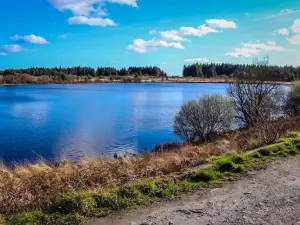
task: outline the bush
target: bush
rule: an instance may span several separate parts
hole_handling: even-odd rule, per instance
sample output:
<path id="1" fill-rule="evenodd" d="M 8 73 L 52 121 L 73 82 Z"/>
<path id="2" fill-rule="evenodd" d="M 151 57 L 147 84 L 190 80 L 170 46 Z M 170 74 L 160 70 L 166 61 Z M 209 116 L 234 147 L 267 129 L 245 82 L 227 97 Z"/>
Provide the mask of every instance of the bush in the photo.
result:
<path id="1" fill-rule="evenodd" d="M 198 171 L 189 178 L 190 181 L 195 182 L 207 182 L 212 181 L 217 179 L 217 176 L 216 171 L 215 171 L 211 168 L 206 169 L 200 170 Z"/>
<path id="2" fill-rule="evenodd" d="M 18 225 L 31 224 L 38 225 L 49 224 L 50 220 L 49 216 L 40 211 L 35 211 L 31 212 L 25 212 L 9 217 L 7 223 L 5 224 Z"/>
<path id="3" fill-rule="evenodd" d="M 198 139 L 203 140 L 211 139 L 213 135 L 230 129 L 234 116 L 234 110 L 231 103 L 227 98 L 217 94 L 214 95 L 205 95 L 199 98 L 198 100 L 190 101 L 182 106 L 175 118 L 174 125 L 174 130 L 176 135 L 187 141 L 194 141 Z"/>
<path id="4" fill-rule="evenodd" d="M 104 194 L 102 195 L 98 195 L 94 196 L 95 200 L 97 204 L 97 208 L 105 208 L 109 209 L 116 210 L 120 208 L 121 208 L 121 203 L 117 195 L 115 194 Z"/>
<path id="5" fill-rule="evenodd" d="M 67 214 L 75 212 L 79 212 L 86 215 L 87 214 L 91 212 L 95 208 L 96 204 L 96 203 L 93 198 L 90 194 L 84 191 L 80 191 L 76 192 L 71 192 L 66 194 L 62 194 L 61 199 L 54 205 L 53 210 L 57 212 L 59 212 L 63 214 Z"/>
<path id="6" fill-rule="evenodd" d="M 299 116 L 300 114 L 300 81 L 297 81 L 292 84 L 291 89 L 287 97 L 286 103 L 285 106 L 285 113 L 289 116 Z"/>
<path id="7" fill-rule="evenodd" d="M 232 101 L 233 104 L 236 111 L 236 118 L 238 123 L 242 126 L 254 126 L 265 123 L 269 121 L 273 118 L 281 114 L 281 105 L 283 101 L 284 93 L 282 86 L 275 84 L 269 84 L 262 81 L 258 81 L 248 82 L 243 81 L 241 82 L 237 82 L 229 85 L 227 92 Z"/>

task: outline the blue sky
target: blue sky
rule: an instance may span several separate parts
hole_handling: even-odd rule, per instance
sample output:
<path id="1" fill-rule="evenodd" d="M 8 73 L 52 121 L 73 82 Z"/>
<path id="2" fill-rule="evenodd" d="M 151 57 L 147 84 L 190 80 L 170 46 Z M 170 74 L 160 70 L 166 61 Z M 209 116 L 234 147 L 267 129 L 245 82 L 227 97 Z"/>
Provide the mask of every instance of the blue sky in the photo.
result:
<path id="1" fill-rule="evenodd" d="M 58 66 L 113 66 L 117 67 L 128 66 L 156 65 L 167 71 L 169 75 L 181 75 L 182 65 L 197 62 L 252 63 L 253 57 L 262 57 L 265 53 L 269 54 L 271 64 L 282 65 L 300 65 L 300 2 L 296 0 L 214 0 L 213 2 L 197 0 L 54 0 L 0 0 L 0 69 L 9 68 L 21 68 L 35 66 L 45 66 L 49 67 Z"/>

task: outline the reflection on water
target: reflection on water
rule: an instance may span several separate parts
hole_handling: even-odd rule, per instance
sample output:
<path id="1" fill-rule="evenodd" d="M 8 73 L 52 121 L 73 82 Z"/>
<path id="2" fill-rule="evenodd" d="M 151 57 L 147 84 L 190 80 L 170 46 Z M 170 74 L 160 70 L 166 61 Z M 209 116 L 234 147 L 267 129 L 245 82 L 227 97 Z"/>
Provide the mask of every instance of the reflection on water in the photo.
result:
<path id="1" fill-rule="evenodd" d="M 67 159 L 71 161 L 76 161 L 83 157 L 91 158 L 96 157 L 110 157 L 115 153 L 124 152 L 137 153 L 146 149 L 152 149 L 156 143 L 179 140 L 174 136 L 172 127 L 174 115 L 183 103 L 204 94 L 211 93 L 219 93 L 224 94 L 226 85 L 222 84 L 78 84 L 74 85 L 40 85 L 0 86 L 0 157 L 7 163 L 15 162 L 32 161 L 42 158 L 49 160 L 60 160 Z"/>

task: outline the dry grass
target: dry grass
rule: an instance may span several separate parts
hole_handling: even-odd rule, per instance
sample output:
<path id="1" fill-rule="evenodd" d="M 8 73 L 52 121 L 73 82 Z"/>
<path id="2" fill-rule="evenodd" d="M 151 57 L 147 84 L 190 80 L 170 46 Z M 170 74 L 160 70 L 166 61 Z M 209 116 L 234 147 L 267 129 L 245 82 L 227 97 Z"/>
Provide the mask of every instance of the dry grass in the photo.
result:
<path id="1" fill-rule="evenodd" d="M 148 154 L 150 153 L 145 153 L 138 157 L 124 158 L 113 160 L 88 160 L 73 164 L 66 163 L 52 166 L 42 162 L 35 165 L 20 165 L 13 168 L 8 168 L 0 164 L 0 214 L 6 215 L 24 210 L 39 209 L 45 208 L 50 205 L 58 198 L 60 193 L 67 192 L 71 190 L 84 190 L 98 188 L 116 187 L 133 180 L 144 177 L 150 177 L 182 171 L 188 167 L 192 167 L 204 163 L 207 158 L 212 155 L 219 155 L 225 153 L 234 149 L 243 151 L 268 144 L 284 134 L 288 131 L 300 130 L 299 116 L 298 118 L 287 119 L 271 125 L 266 125 L 259 128 L 230 133 L 221 135 L 212 142 L 198 145 L 188 145 L 165 152 Z"/>
<path id="2" fill-rule="evenodd" d="M 178 172 L 189 166 L 194 166 L 203 163 L 208 155 L 223 153 L 233 148 L 227 144 L 218 143 L 199 146 L 187 146 L 175 151 L 157 154 L 145 154 L 140 157 L 125 158 L 114 160 L 90 160 L 84 161 L 74 164 L 68 164 L 57 166 L 50 166 L 45 163 L 41 163 L 34 165 L 28 165 L 18 166 L 13 169 L 9 169 L 3 165 L 0 168 L 0 214 L 5 214 L 44 207 L 50 204 L 57 198 L 60 193 L 72 190 L 83 190 L 93 188 L 98 188 L 115 187 L 138 178 L 145 177 L 150 177 L 174 172 Z"/>

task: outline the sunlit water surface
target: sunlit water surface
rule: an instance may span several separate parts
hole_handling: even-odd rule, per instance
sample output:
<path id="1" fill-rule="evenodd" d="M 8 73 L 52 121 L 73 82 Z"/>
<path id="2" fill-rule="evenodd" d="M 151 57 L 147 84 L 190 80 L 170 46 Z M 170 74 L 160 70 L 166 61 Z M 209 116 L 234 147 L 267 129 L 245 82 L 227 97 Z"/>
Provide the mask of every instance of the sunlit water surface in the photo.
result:
<path id="1" fill-rule="evenodd" d="M 52 161 L 66 159 L 72 161 L 76 161 L 83 157 L 88 158 L 104 158 L 111 157 L 116 153 L 127 152 L 135 154 L 141 152 L 146 148 L 150 150 L 158 143 L 180 140 L 173 133 L 173 122 L 174 116 L 182 104 L 201 95 L 215 93 L 226 94 L 226 84 L 194 84 L 182 83 L 174 84 L 146 83 L 144 84 L 87 84 L 65 85 L 34 85 L 12 86 L 0 86 L 0 159 L 7 163 L 22 162 L 27 161 L 32 162 L 41 158 Z"/>

